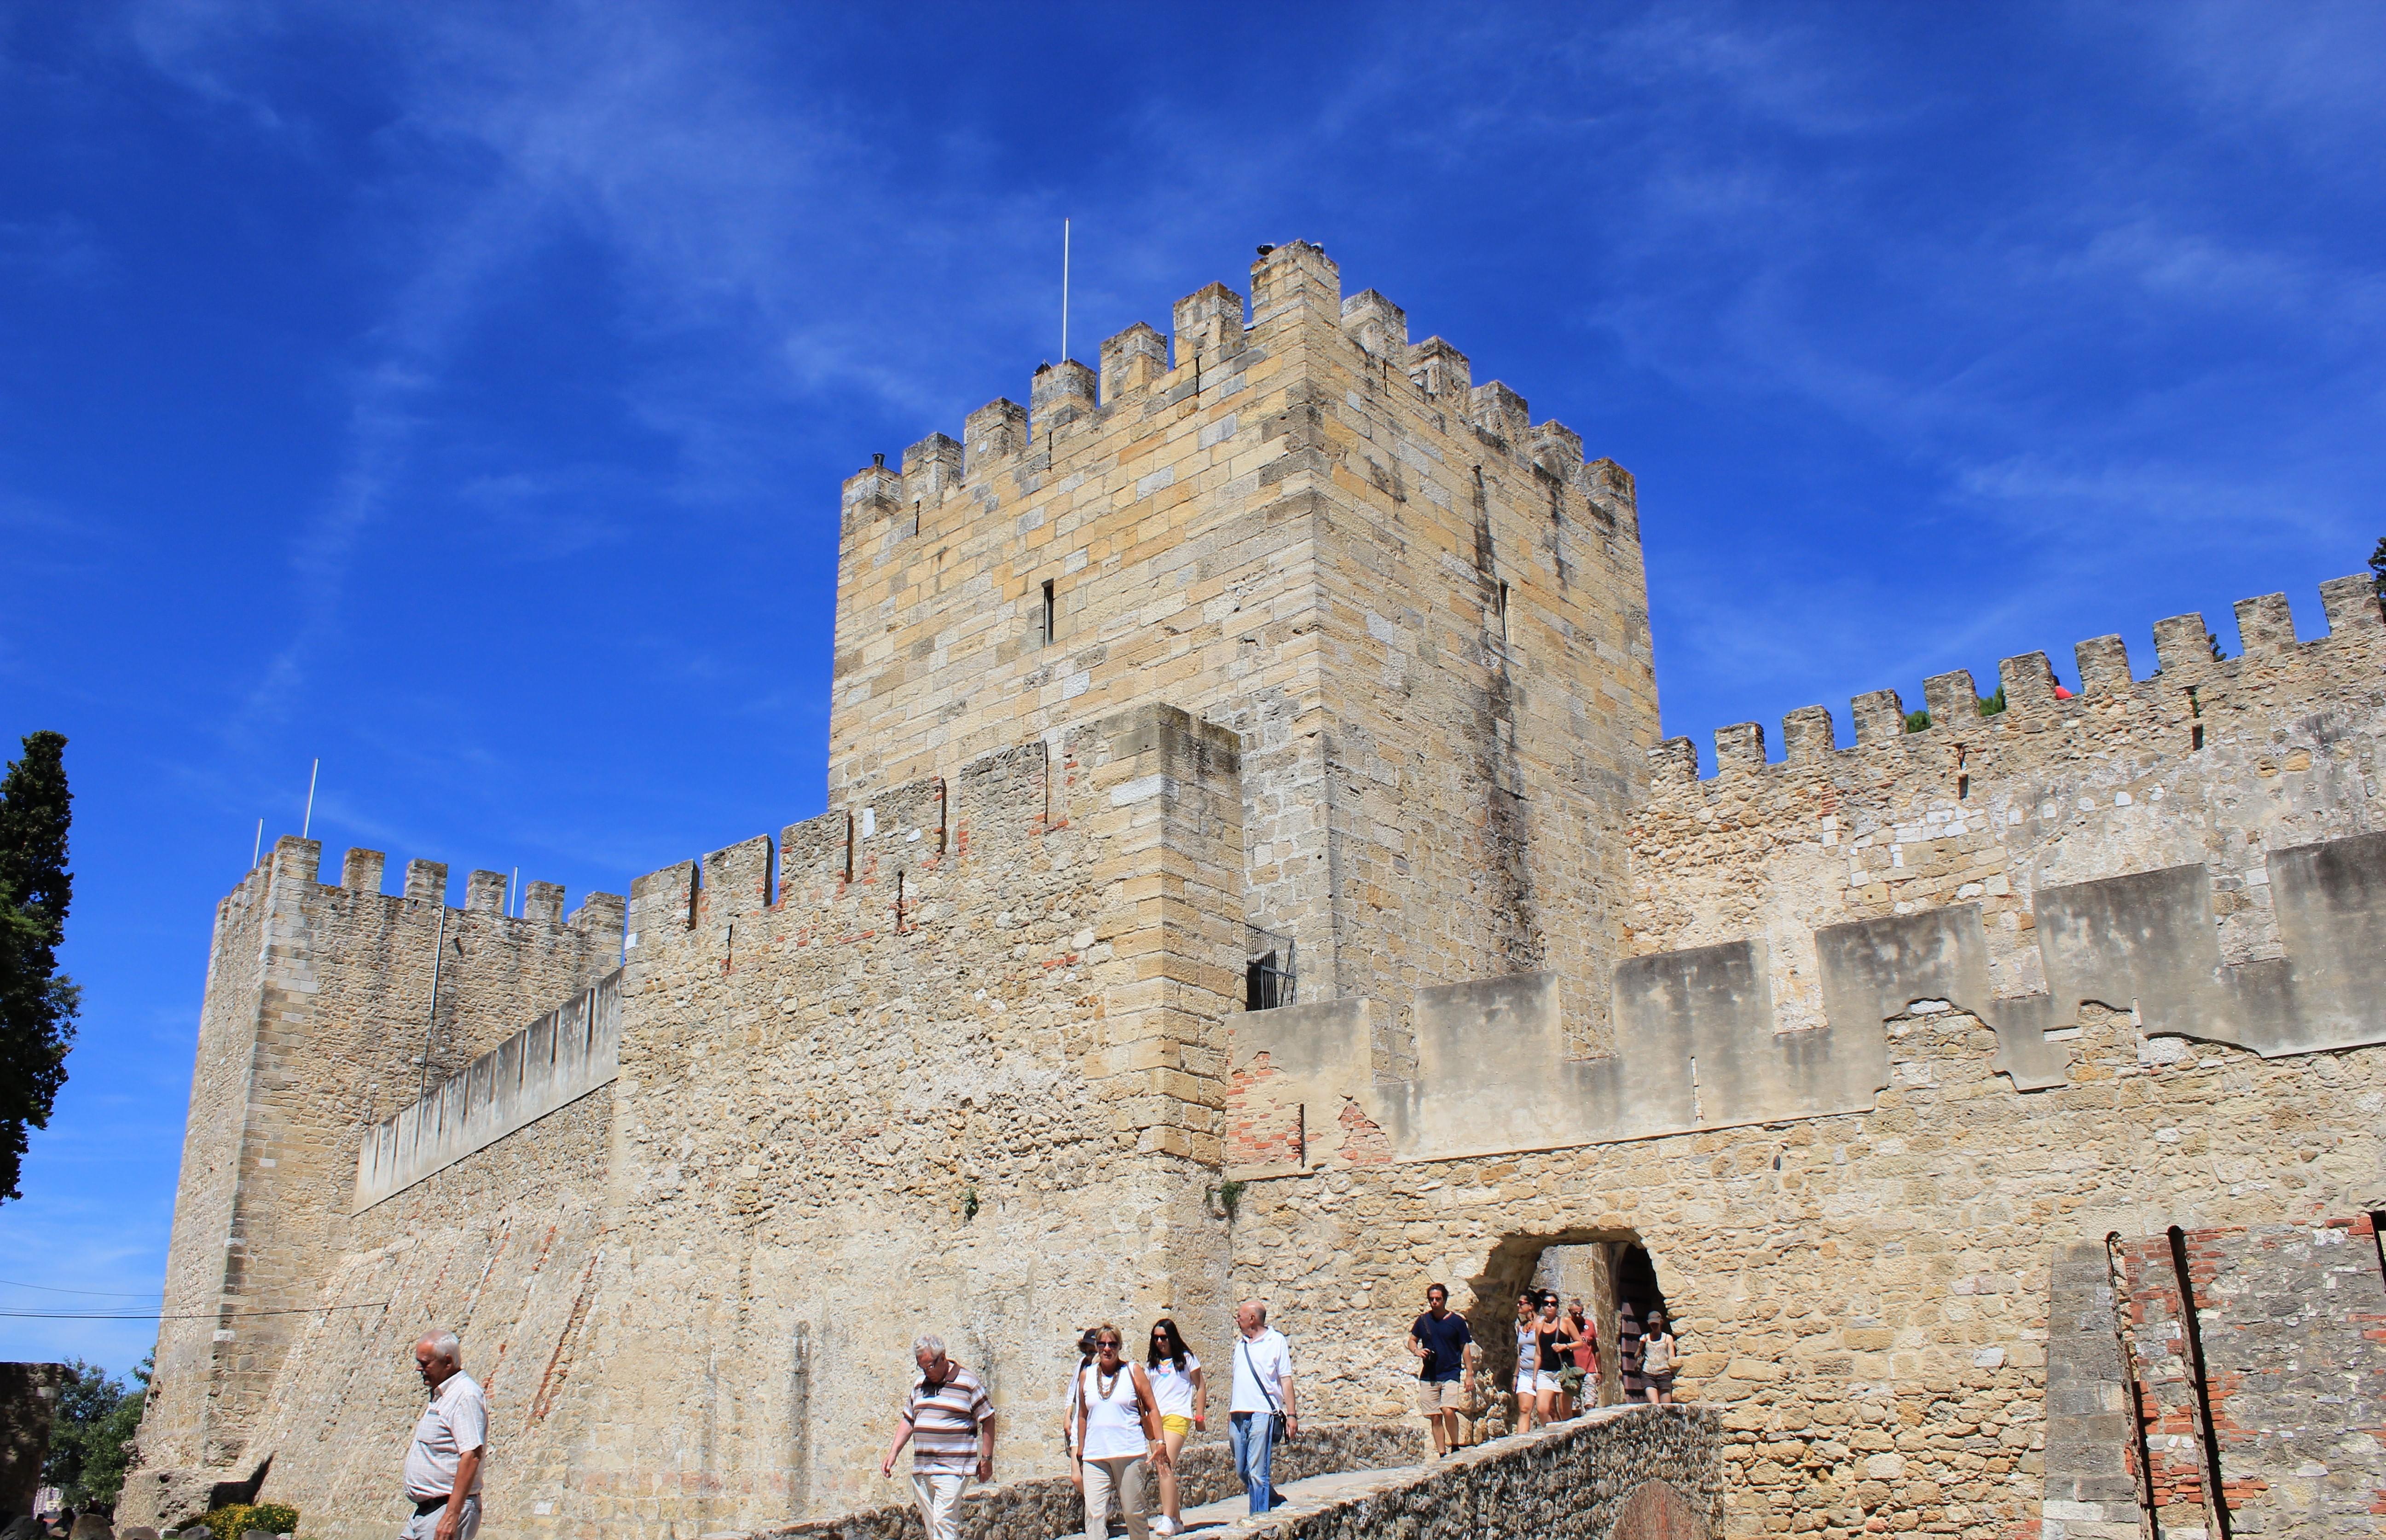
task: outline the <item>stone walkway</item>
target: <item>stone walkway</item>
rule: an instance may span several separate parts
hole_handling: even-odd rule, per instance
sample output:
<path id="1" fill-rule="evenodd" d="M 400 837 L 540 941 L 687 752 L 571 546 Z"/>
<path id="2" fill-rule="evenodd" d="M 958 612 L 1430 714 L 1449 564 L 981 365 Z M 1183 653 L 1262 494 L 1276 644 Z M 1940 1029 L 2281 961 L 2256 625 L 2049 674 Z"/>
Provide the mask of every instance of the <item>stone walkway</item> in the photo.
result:
<path id="1" fill-rule="evenodd" d="M 1425 1469 L 1421 1465 L 1319 1475 L 1280 1485 L 1279 1489 L 1286 1501 L 1271 1510 L 1271 1518 L 1308 1512 L 1416 1477 Z M 1185 1534 L 1202 1534 L 1209 1540 L 1219 1540 L 1227 1529 L 1250 1519 L 1248 1497 L 1239 1492 L 1228 1499 L 1184 1510 Z M 1114 1525 L 1112 1534 L 1124 1533 Z"/>
<path id="2" fill-rule="evenodd" d="M 1324 1474 L 1283 1484 L 1278 1490 L 1286 1500 L 1262 1519 L 1249 1514 L 1247 1497 L 1238 1493 L 1229 1499 L 1184 1509 L 1184 1534 L 1208 1540 L 1237 1540 L 1264 1533 L 1274 1521 L 1311 1513 L 1418 1480 L 1438 1465 L 1479 1462 L 1521 1446 L 1513 1434 L 1455 1452 L 1444 1462 Z M 1589 1425 L 1608 1422 L 1652 1409 L 1643 1406 L 1627 1404 L 1594 1409 L 1522 1437 L 1527 1442 Z M 1110 1532 L 1114 1537 L 1126 1533 L 1114 1516 Z M 1082 1532 L 1072 1531 L 1053 1540 L 1074 1540 Z"/>

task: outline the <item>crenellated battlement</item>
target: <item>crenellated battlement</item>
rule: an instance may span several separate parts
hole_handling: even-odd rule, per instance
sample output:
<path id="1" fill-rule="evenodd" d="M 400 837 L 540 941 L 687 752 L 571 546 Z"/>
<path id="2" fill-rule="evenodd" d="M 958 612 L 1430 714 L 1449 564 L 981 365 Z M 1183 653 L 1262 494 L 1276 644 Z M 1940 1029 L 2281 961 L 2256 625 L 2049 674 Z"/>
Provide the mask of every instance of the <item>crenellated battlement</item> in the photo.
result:
<path id="1" fill-rule="evenodd" d="M 1671 738 L 1650 750 L 1653 786 L 1660 792 L 1691 786 L 1715 788 L 1745 774 L 1794 774 L 1827 765 L 1852 765 L 1881 750 L 1942 757 L 1959 741 L 1967 765 L 1990 766 L 1999 749 L 2038 751 L 2069 741 L 2093 742 L 2111 732 L 2116 712 L 2167 720 L 2184 715 L 2189 726 L 2177 752 L 2200 752 L 2224 727 L 2224 706 L 2244 690 L 2327 693 L 2361 681 L 2364 668 L 2386 663 L 2386 623 L 2367 577 L 2349 575 L 2320 585 L 2330 631 L 2308 641 L 2297 637 L 2285 594 L 2241 599 L 2234 607 L 2244 650 L 2236 657 L 2221 659 L 2203 615 L 2190 614 L 2159 620 L 2154 628 L 2157 668 L 2143 680 L 2134 677 L 2124 639 L 2115 634 L 2083 641 L 2073 649 L 2081 688 L 2075 692 L 2059 686 L 2045 653 L 2034 652 L 2001 660 L 1998 680 L 2004 709 L 1982 716 L 1976 680 L 1968 669 L 1934 675 L 1923 682 L 1928 726 L 1909 731 L 1905 704 L 1893 688 L 1866 693 L 1851 701 L 1854 743 L 1840 747 L 1830 710 L 1813 705 L 1789 713 L 1782 722 L 1783 760 L 1768 761 L 1763 727 L 1752 722 L 1721 727 L 1714 733 L 1716 772 L 1702 779 L 1692 740 Z"/>
<path id="2" fill-rule="evenodd" d="M 320 841 L 286 835 L 279 837 L 270 854 L 248 872 L 220 904 L 231 905 L 249 900 L 275 877 L 287 882 L 308 883 L 353 899 L 381 899 L 389 903 L 420 906 L 444 904 L 450 873 L 446 863 L 421 858 L 408 860 L 398 893 L 385 893 L 386 853 L 356 846 L 345 852 L 337 883 L 320 882 L 324 846 Z M 506 872 L 476 869 L 467 875 L 464 903 L 446 907 L 449 912 L 490 916 L 528 932 L 542 928 L 562 928 L 596 937 L 620 932 L 627 901 L 620 895 L 594 893 L 567 916 L 564 911 L 565 887 L 537 879 L 524 883 L 517 914 Z"/>
<path id="3" fill-rule="evenodd" d="M 1611 461 L 1585 462 L 1580 436 L 1555 419 L 1533 424 L 1526 398 L 1501 381 L 1474 385 L 1468 357 L 1439 336 L 1410 344 L 1406 312 L 1373 289 L 1342 298 L 1337 267 L 1314 244 L 1298 241 L 1268 248 L 1252 267 L 1250 298 L 1220 282 L 1208 285 L 1173 306 L 1171 334 L 1139 321 L 1100 343 L 1098 370 L 1072 359 L 1040 365 L 1031 377 L 1028 407 L 1000 397 L 969 415 L 958 442 L 938 432 L 908 447 L 892 469 L 883 454 L 845 482 L 844 504 L 848 540 L 873 520 L 914 518 L 1007 471 L 1050 468 L 1056 441 L 1120 412 L 1166 410 L 1234 381 L 1244 354 L 1277 348 L 1289 328 L 1329 321 L 1386 382 L 1404 379 L 1418 401 L 1474 430 L 1485 443 L 1577 490 L 1596 507 L 1631 498 L 1630 478 Z"/>
<path id="4" fill-rule="evenodd" d="M 999 861 L 1022 856 L 1025 843 L 1070 826 L 1065 808 L 1070 787 L 1079 771 L 1071 734 L 1057 745 L 1036 741 L 972 761 L 955 778 L 925 777 L 785 827 L 777 837 L 760 835 L 640 876 L 632 885 L 627 950 L 635 956 L 662 938 L 753 914 L 806 917 L 804 928 L 790 937 L 796 945 L 869 940 L 881 933 L 902 933 L 951 912 L 934 880 L 973 850 Z"/>

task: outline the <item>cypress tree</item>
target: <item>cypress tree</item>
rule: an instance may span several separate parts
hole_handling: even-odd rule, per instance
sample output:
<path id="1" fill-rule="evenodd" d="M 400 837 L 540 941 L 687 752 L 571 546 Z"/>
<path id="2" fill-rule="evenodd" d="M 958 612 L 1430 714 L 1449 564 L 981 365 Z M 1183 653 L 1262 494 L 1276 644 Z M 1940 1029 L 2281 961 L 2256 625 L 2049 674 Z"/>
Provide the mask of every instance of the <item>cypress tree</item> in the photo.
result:
<path id="1" fill-rule="evenodd" d="M 23 757 L 10 764 L 0 784 L 0 1200 L 19 1198 L 19 1179 L 29 1127 L 45 1127 L 57 1091 L 66 1078 L 65 1058 L 73 1035 L 80 989 L 57 970 L 57 956 L 72 895 L 67 851 L 71 799 L 61 758 L 66 738 L 55 732 L 37 732 L 23 738 Z"/>

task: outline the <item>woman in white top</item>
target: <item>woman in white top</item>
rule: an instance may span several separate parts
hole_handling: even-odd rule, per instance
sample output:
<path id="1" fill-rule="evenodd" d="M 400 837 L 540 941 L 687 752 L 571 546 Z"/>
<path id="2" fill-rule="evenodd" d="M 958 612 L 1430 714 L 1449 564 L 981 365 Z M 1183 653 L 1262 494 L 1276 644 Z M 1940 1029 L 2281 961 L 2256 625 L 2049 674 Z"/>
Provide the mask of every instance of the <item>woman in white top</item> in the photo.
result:
<path id="1" fill-rule="evenodd" d="M 1642 1371 L 1647 1382 L 1646 1396 L 1649 1404 L 1673 1404 L 1675 1384 L 1680 1358 L 1678 1347 L 1662 1309 L 1652 1309 L 1649 1314 L 1642 1351 Z"/>
<path id="2" fill-rule="evenodd" d="M 1115 1497 L 1132 1540 L 1149 1540 L 1145 1480 L 1149 1464 L 1171 1470 L 1167 1447 L 1161 1441 L 1153 1389 L 1143 1367 L 1122 1359 L 1120 1330 L 1107 1323 L 1098 1328 L 1098 1358 L 1080 1373 L 1077 1453 L 1084 1499 L 1086 1540 L 1106 1540 L 1110 1507 Z"/>
<path id="3" fill-rule="evenodd" d="M 1515 1324 L 1516 1358 L 1514 1385 L 1517 1412 L 1514 1432 L 1521 1434 L 1532 1431 L 1538 1402 L 1538 1295 L 1531 1290 L 1520 1295 Z"/>
<path id="4" fill-rule="evenodd" d="M 1186 1346 L 1172 1318 L 1162 1318 L 1154 1322 L 1149 1341 L 1148 1372 L 1155 1396 L 1162 1439 L 1169 1459 L 1158 1472 L 1162 1515 L 1152 1527 L 1164 1535 L 1181 1532 L 1182 1521 L 1175 1466 L 1187 1436 L 1197 1428 L 1206 1429 L 1206 1387 L 1200 1362 Z"/>

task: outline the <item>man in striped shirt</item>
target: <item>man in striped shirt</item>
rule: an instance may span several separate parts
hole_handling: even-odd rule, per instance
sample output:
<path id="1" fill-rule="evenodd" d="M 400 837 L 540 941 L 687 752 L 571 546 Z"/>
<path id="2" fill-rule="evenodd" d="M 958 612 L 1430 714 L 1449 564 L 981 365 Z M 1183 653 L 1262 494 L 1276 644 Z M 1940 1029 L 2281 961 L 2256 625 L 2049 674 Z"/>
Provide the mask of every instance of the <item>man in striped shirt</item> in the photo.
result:
<path id="1" fill-rule="evenodd" d="M 913 1484 L 928 1540 L 958 1540 L 958 1514 L 962 1489 L 970 1478 L 990 1480 L 995 1432 L 992 1407 L 977 1376 L 948 1358 L 942 1338 L 927 1333 L 915 1340 L 914 1355 L 919 1372 L 906 1400 L 898 1432 L 882 1463 L 882 1476 L 891 1476 L 894 1461 L 907 1441 L 913 1445 Z"/>

